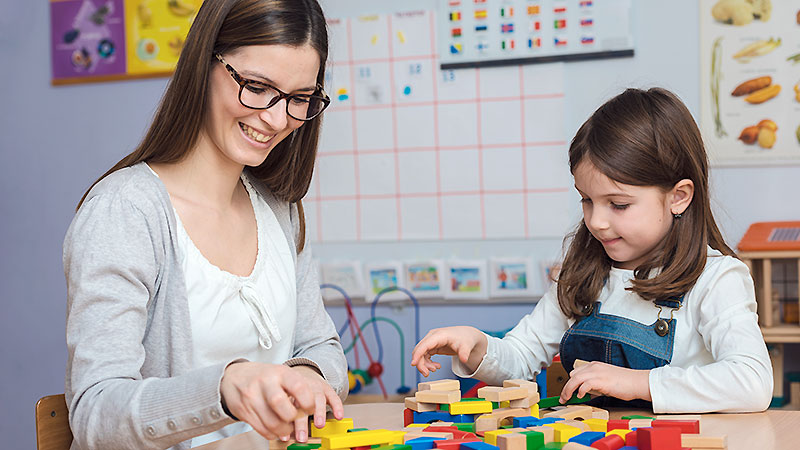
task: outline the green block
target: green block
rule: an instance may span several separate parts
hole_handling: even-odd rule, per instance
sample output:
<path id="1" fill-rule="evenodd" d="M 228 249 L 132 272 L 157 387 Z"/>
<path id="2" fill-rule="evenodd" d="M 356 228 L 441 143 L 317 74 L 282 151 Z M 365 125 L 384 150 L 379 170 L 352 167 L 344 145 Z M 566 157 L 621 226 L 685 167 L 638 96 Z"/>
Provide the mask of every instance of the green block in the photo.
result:
<path id="1" fill-rule="evenodd" d="M 566 446 L 566 443 L 558 442 L 551 442 L 541 447 L 544 450 L 549 450 L 554 449 L 558 450 L 562 449 L 565 444 Z"/>
<path id="2" fill-rule="evenodd" d="M 450 410 L 450 405 L 448 404 L 440 404 L 439 410 L 447 412 L 451 411 Z"/>
<path id="3" fill-rule="evenodd" d="M 470 422 L 472 423 L 454 423 L 453 426 L 454 426 L 460 431 L 462 431 L 474 433 L 475 431 L 475 426 L 474 422 Z"/>
<path id="4" fill-rule="evenodd" d="M 655 420 L 655 417 L 640 415 L 627 415 L 629 416 L 624 416 L 620 419 L 624 420 L 643 419 L 651 420 Z"/>
<path id="5" fill-rule="evenodd" d="M 526 431 L 520 433 L 526 435 L 526 450 L 538 450 L 544 447 L 544 435 L 542 432 L 534 431 Z"/>
<path id="6" fill-rule="evenodd" d="M 366 428 L 354 428 L 347 431 L 348 433 L 355 432 L 363 431 L 367 431 L 370 429 Z"/>
<path id="7" fill-rule="evenodd" d="M 287 450 L 310 450 L 317 449 L 322 446 L 320 445 L 322 444 L 302 443 L 291 443 L 287 448 Z"/>
<path id="8" fill-rule="evenodd" d="M 494 409 L 498 409 L 499 407 L 499 402 L 491 402 L 492 404 L 492 408 Z"/>
<path id="9" fill-rule="evenodd" d="M 538 403 L 540 409 L 544 409 L 549 408 L 560 405 L 559 400 L 559 396 L 556 396 L 552 397 L 548 397 L 540 399 Z"/>
<path id="10" fill-rule="evenodd" d="M 409 445 L 405 445 L 396 444 L 392 445 L 373 445 L 371 448 L 378 450 L 412 450 L 412 447 Z"/>
<path id="11" fill-rule="evenodd" d="M 589 395 L 585 395 L 584 397 L 580 398 L 577 397 L 577 390 L 573 395 L 566 403 L 567 404 L 578 404 L 585 403 L 591 400 L 591 396 Z"/>
<path id="12" fill-rule="evenodd" d="M 462 402 L 467 401 L 486 401 L 482 398 L 462 398 L 461 400 Z"/>
<path id="13" fill-rule="evenodd" d="M 513 425 L 502 425 L 501 424 L 500 429 L 508 429 L 513 428 Z"/>

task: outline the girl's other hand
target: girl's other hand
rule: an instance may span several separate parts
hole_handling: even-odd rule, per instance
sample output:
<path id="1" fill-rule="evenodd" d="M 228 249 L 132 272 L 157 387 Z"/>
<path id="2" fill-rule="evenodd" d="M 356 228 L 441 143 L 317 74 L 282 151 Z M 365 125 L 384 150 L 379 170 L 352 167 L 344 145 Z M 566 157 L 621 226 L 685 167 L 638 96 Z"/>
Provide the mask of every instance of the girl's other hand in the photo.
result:
<path id="1" fill-rule="evenodd" d="M 343 407 L 341 401 L 329 384 L 313 368 L 302 366 L 292 367 L 252 362 L 241 362 L 229 365 L 225 370 L 220 387 L 222 398 L 229 411 L 236 417 L 252 426 L 254 430 L 269 440 L 277 439 L 288 440 L 294 430 L 297 441 L 303 442 L 307 441 L 308 431 L 307 416 L 313 414 L 315 423 L 318 427 L 324 426 L 326 405 L 330 404 L 335 417 L 340 420 L 343 416 Z"/>
<path id="2" fill-rule="evenodd" d="M 429 331 L 425 337 L 416 345 L 412 353 L 411 365 L 416 366 L 420 373 L 426 377 L 440 368 L 442 364 L 432 361 L 432 355 L 457 355 L 460 361 L 467 366 L 470 372 L 474 372 L 482 360 L 486 353 L 488 342 L 485 335 L 475 328 L 466 326 L 456 326 L 436 329 Z"/>
<path id="3" fill-rule="evenodd" d="M 576 363 L 576 368 L 570 372 L 570 378 L 562 390 L 559 401 L 564 405 L 577 391 L 577 397 L 581 398 L 587 395 L 602 395 L 614 397 L 623 400 L 643 399 L 648 401 L 652 401 L 649 386 L 649 370 L 637 370 L 620 367 L 595 361 L 580 366 Z"/>

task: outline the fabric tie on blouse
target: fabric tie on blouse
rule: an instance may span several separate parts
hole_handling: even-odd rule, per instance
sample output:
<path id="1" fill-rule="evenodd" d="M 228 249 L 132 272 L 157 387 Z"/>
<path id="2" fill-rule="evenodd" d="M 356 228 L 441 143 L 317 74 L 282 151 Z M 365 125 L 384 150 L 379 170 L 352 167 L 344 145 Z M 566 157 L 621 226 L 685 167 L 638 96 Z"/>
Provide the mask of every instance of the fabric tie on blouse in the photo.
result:
<path id="1" fill-rule="evenodd" d="M 265 349 L 271 349 L 273 342 L 279 342 L 282 338 L 278 325 L 273 318 L 273 314 L 270 307 L 258 298 L 258 293 L 250 283 L 244 283 L 239 290 L 239 297 L 242 301 L 252 322 L 256 328 L 259 338 L 259 345 Z"/>

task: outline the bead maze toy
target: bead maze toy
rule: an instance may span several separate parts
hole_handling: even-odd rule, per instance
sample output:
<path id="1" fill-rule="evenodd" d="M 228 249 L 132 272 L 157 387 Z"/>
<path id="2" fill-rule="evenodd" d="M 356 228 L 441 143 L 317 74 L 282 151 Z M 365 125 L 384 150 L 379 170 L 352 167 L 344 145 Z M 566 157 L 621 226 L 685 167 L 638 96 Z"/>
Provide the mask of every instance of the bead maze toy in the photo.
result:
<path id="1" fill-rule="evenodd" d="M 416 395 L 405 399 L 403 430 L 377 430 L 355 429 L 352 419 L 328 420 L 323 428 L 311 427 L 312 442 L 305 444 L 290 444 L 288 450 L 536 450 L 562 449 L 567 450 L 644 450 L 727 449 L 727 436 L 706 436 L 701 434 L 700 415 L 654 416 L 625 416 L 617 420 L 609 420 L 608 411 L 585 405 L 590 397 L 570 399 L 566 405 L 560 405 L 557 397 L 539 398 L 537 384 L 526 380 L 505 380 L 502 386 L 486 386 L 479 389 L 477 398 L 462 398 L 458 380 L 441 380 L 419 383 Z"/>

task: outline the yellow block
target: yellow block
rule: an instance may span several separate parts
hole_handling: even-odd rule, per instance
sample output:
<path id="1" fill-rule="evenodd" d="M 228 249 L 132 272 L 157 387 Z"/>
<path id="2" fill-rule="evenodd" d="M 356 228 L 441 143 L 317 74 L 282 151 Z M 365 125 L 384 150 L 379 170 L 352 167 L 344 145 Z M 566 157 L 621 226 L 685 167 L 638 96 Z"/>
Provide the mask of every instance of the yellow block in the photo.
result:
<path id="1" fill-rule="evenodd" d="M 326 425 L 322 428 L 317 428 L 312 422 L 311 431 L 311 437 L 320 437 L 346 433 L 349 430 L 353 429 L 354 427 L 352 418 L 345 418 L 341 420 L 331 419 L 326 420 Z"/>
<path id="2" fill-rule="evenodd" d="M 603 419 L 584 419 L 583 423 L 588 425 L 592 431 L 607 432 L 607 425 L 608 421 Z"/>
<path id="3" fill-rule="evenodd" d="M 543 425 L 554 429 L 554 442 L 568 442 L 570 438 L 574 437 L 583 432 L 581 429 L 567 425 L 556 423 Z"/>
<path id="4" fill-rule="evenodd" d="M 321 437 L 321 448 L 325 450 L 342 449 L 346 448 L 379 445 L 384 445 L 403 444 L 403 436 L 406 432 L 391 431 L 382 429 L 376 430 L 367 430 Z"/>
<path id="5" fill-rule="evenodd" d="M 541 418 L 540 415 L 539 405 L 538 404 L 534 404 L 531 408 L 530 406 L 530 414 L 531 416 L 536 418 L 539 419 Z"/>
<path id="6" fill-rule="evenodd" d="M 509 429 L 499 429 L 497 430 L 489 431 L 485 432 L 484 437 L 484 441 L 488 444 L 497 446 L 497 436 L 503 434 L 508 434 L 514 432 L 519 432 L 517 431 L 512 431 Z"/>
<path id="7" fill-rule="evenodd" d="M 616 429 L 606 432 L 606 436 L 613 434 L 617 435 L 625 439 L 625 435 L 631 432 L 633 430 L 625 429 Z"/>
<path id="8" fill-rule="evenodd" d="M 503 401 L 499 402 L 499 408 L 506 408 L 510 407 L 510 401 Z"/>
<path id="9" fill-rule="evenodd" d="M 424 423 L 425 424 L 411 423 L 413 424 L 409 424 L 406 428 L 426 428 L 431 425 L 430 424 Z"/>
<path id="10" fill-rule="evenodd" d="M 449 406 L 449 412 L 451 415 L 470 414 L 476 414 L 491 413 L 493 409 L 492 407 L 492 403 L 488 401 L 462 401 L 458 402 L 452 403 Z"/>

